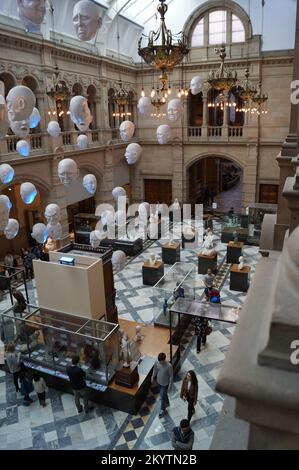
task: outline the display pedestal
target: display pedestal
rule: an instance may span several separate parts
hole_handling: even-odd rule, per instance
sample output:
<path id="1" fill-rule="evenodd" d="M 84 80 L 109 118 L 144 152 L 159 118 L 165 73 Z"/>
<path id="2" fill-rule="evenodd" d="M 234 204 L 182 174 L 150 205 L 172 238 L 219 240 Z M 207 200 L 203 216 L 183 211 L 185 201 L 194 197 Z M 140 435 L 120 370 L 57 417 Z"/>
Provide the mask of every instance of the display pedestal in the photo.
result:
<path id="1" fill-rule="evenodd" d="M 155 264 L 151 265 L 147 260 L 142 267 L 143 284 L 146 285 L 154 286 L 161 278 L 164 274 L 164 263 L 161 261 L 156 261 Z"/>
<path id="2" fill-rule="evenodd" d="M 155 233 L 151 233 L 151 232 L 150 228 L 149 230 L 150 224 L 148 226 L 148 236 L 147 234 L 148 239 L 153 240 L 160 239 L 161 237 L 161 229 L 162 225 L 161 223 L 161 219 L 156 223 L 155 224 L 157 225 L 157 229 L 155 230 L 151 230 Z"/>
<path id="3" fill-rule="evenodd" d="M 230 290 L 232 290 L 242 292 L 247 292 L 249 287 L 249 277 L 251 269 L 251 267 L 249 266 L 244 266 L 242 270 L 238 270 L 238 264 L 234 264 L 231 268 L 230 277 Z"/>
<path id="4" fill-rule="evenodd" d="M 218 257 L 217 252 L 215 255 L 209 256 L 201 254 L 198 254 L 198 274 L 207 274 L 207 270 L 210 269 L 212 270 L 213 274 L 217 274 L 217 261 Z"/>
<path id="5" fill-rule="evenodd" d="M 180 244 L 175 242 L 171 244 L 169 243 L 162 245 L 162 260 L 164 263 L 172 265 L 180 261 Z"/>
<path id="6" fill-rule="evenodd" d="M 139 379 L 138 368 L 138 363 L 132 363 L 131 362 L 130 367 L 121 367 L 115 371 L 115 384 L 123 386 L 129 388 L 133 388 L 133 386 L 137 383 Z"/>
<path id="7" fill-rule="evenodd" d="M 195 249 L 195 243 L 198 247 L 198 234 L 199 233 L 195 232 L 193 238 L 190 233 L 190 238 L 185 236 L 182 232 L 182 236 L 181 239 L 182 241 L 182 248 L 185 249 L 191 248 Z"/>
<path id="8" fill-rule="evenodd" d="M 227 263 L 231 264 L 235 264 L 240 262 L 239 261 L 240 256 L 242 256 L 242 251 L 244 244 L 243 242 L 239 242 L 235 243 L 233 242 L 229 242 L 227 246 Z"/>

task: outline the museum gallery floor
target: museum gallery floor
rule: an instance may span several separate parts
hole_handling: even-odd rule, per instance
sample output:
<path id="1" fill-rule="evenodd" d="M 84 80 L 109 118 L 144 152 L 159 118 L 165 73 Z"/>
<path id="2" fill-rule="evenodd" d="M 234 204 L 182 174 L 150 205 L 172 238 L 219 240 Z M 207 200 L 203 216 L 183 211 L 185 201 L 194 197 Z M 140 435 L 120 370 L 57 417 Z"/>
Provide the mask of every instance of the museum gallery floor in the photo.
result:
<path id="1" fill-rule="evenodd" d="M 199 399 L 195 414 L 192 420 L 192 427 L 195 433 L 194 449 L 208 449 L 223 405 L 223 397 L 214 391 L 216 378 L 224 360 L 235 327 L 215 322 L 206 347 L 197 356 L 193 339 L 184 354 L 185 359 L 178 375 L 176 376 L 168 415 L 162 420 L 158 418 L 160 408 L 156 387 L 152 388 L 138 414 L 132 415 L 103 406 L 96 405 L 95 409 L 87 416 L 78 414 L 72 396 L 49 388 L 47 408 L 41 408 L 37 400 L 29 407 L 24 407 L 22 397 L 16 396 L 11 376 L 0 371 L 0 449 L 136 449 L 171 450 L 170 433 L 174 425 L 187 416 L 187 406 L 179 397 L 181 380 L 187 370 L 194 369 L 199 381 Z M 143 262 L 151 252 L 161 256 L 161 241 L 156 241 L 137 257 L 129 261 L 124 270 L 115 276 L 115 284 L 117 291 L 117 304 L 120 318 L 150 324 L 153 320 L 153 315 L 155 300 L 152 288 L 143 286 L 141 272 Z M 247 294 L 229 291 L 229 271 L 223 273 L 221 294 L 223 304 L 241 307 Z M 253 276 L 259 256 L 258 247 L 246 246 L 244 252 L 247 262 L 251 267 Z M 216 224 L 213 231 L 217 237 L 217 249 L 220 260 L 224 259 L 226 252 L 226 246 L 220 242 L 221 224 Z M 184 249 L 181 253 L 181 262 L 197 263 L 196 251 Z M 196 297 L 201 298 L 203 294 L 202 275 L 196 275 Z M 35 302 L 34 281 L 30 285 L 30 301 Z M 10 305 L 5 297 L 0 303 L 0 312 Z M 146 335 L 146 325 L 142 331 Z"/>

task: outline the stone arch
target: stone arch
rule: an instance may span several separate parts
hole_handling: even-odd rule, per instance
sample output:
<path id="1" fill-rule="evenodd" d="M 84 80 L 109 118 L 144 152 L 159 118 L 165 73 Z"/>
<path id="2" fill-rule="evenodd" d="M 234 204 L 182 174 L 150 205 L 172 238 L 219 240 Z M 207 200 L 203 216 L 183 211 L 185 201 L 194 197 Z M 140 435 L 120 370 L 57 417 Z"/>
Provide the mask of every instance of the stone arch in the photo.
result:
<path id="1" fill-rule="evenodd" d="M 77 162 L 78 169 L 86 171 L 88 173 L 94 174 L 96 177 L 98 181 L 102 181 L 103 179 L 104 174 L 102 170 L 93 162 L 89 162 L 83 161 L 85 162 Z"/>
<path id="2" fill-rule="evenodd" d="M 237 157 L 222 151 L 221 153 L 217 153 L 217 154 L 209 152 L 203 152 L 205 153 L 195 155 L 192 159 L 188 161 L 185 167 L 186 172 L 190 169 L 193 164 L 200 160 L 205 158 L 212 157 L 223 158 L 231 161 L 241 167 L 241 168 L 244 172 L 245 167 L 244 162 Z"/>
<path id="3" fill-rule="evenodd" d="M 7 186 L 7 187 L 12 186 L 16 184 L 21 184 L 28 181 L 29 182 L 33 183 L 41 194 L 45 197 L 47 197 L 50 193 L 52 188 L 50 184 L 40 178 L 33 173 L 34 174 L 28 173 L 28 174 L 23 172 L 19 175 L 17 171 L 14 177 L 13 182 L 8 185 Z"/>
<path id="4" fill-rule="evenodd" d="M 82 84 L 81 84 L 78 82 L 77 82 L 73 84 L 72 88 L 72 92 L 73 96 L 83 95 L 83 91 L 84 92 Z"/>
<path id="5" fill-rule="evenodd" d="M 0 80 L 4 83 L 5 97 L 6 97 L 8 93 L 11 89 L 17 85 L 17 80 L 15 76 L 12 73 L 8 72 L 4 72 L 0 74 Z"/>
<path id="6" fill-rule="evenodd" d="M 191 41 L 192 34 L 198 22 L 205 14 L 215 10 L 222 9 L 229 10 L 239 18 L 243 24 L 245 31 L 245 41 L 251 39 L 253 34 L 252 24 L 250 18 L 245 9 L 235 2 L 231 0 L 208 0 L 199 7 L 194 10 L 190 15 L 186 21 L 183 28 L 184 35 Z"/>
<path id="7" fill-rule="evenodd" d="M 30 75 L 26 75 L 22 80 L 21 84 L 31 89 L 31 90 L 35 95 L 40 91 L 39 84 L 35 77 L 34 77 Z"/>

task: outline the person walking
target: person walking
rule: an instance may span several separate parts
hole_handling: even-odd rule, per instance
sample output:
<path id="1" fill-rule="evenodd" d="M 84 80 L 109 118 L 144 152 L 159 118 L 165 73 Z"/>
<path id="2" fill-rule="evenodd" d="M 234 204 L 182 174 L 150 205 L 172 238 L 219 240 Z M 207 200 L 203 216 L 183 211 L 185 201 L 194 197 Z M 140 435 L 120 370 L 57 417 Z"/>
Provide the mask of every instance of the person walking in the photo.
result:
<path id="1" fill-rule="evenodd" d="M 189 370 L 183 380 L 181 388 L 180 397 L 185 401 L 187 401 L 188 405 L 188 415 L 187 419 L 190 424 L 192 416 L 195 412 L 195 406 L 197 402 L 198 396 L 198 381 L 195 373 L 193 370 Z"/>
<path id="2" fill-rule="evenodd" d="M 47 392 L 47 386 L 45 381 L 43 377 L 41 377 L 39 373 L 35 372 L 33 376 L 33 385 L 34 389 L 38 396 L 40 406 L 45 407 L 47 404 L 45 400 L 46 390 Z"/>
<path id="3" fill-rule="evenodd" d="M 14 270 L 13 271 L 14 263 L 14 258 L 12 254 L 8 251 L 5 256 L 4 259 L 4 263 L 7 268 L 9 275 L 13 274 Z"/>
<path id="4" fill-rule="evenodd" d="M 7 347 L 7 349 L 6 360 L 9 371 L 13 376 L 14 385 L 15 385 L 16 392 L 19 392 L 20 390 L 18 379 L 21 372 L 20 353 L 17 353 L 15 348 L 15 344 L 14 343 L 10 343 Z"/>
<path id="5" fill-rule="evenodd" d="M 20 291 L 15 288 L 12 289 L 12 294 L 15 299 L 16 299 L 17 303 L 16 303 L 13 308 L 15 314 L 16 313 L 22 314 L 25 310 L 27 306 L 27 304 L 26 300 L 21 291 Z"/>
<path id="6" fill-rule="evenodd" d="M 25 254 L 24 263 L 26 275 L 26 278 L 29 279 L 29 273 L 31 278 L 31 280 L 34 276 L 33 263 L 33 259 L 35 259 L 35 257 L 34 253 L 31 252 L 33 251 L 26 251 Z"/>
<path id="7" fill-rule="evenodd" d="M 195 321 L 195 334 L 197 337 L 197 352 L 198 354 L 201 350 L 201 345 L 206 345 L 207 336 L 211 333 L 212 329 L 207 318 L 197 318 Z"/>
<path id="8" fill-rule="evenodd" d="M 211 269 L 208 269 L 207 272 L 206 277 L 205 275 L 204 280 L 205 289 L 204 291 L 206 298 L 207 302 L 210 298 L 210 292 L 213 288 L 215 283 L 215 279 L 216 277 L 213 273 Z"/>
<path id="9" fill-rule="evenodd" d="M 166 408 L 170 405 L 168 396 L 168 392 L 171 390 L 173 383 L 173 368 L 171 364 L 166 360 L 166 356 L 163 352 L 159 354 L 157 360 L 154 366 L 152 377 L 152 382 L 156 381 L 159 386 L 160 390 L 161 406 L 161 410 L 158 418 L 162 418 L 167 412 Z"/>
<path id="10" fill-rule="evenodd" d="M 24 398 L 23 403 L 25 406 L 29 406 L 33 401 L 29 396 L 30 394 L 34 389 L 32 382 L 32 380 L 26 370 L 22 370 L 20 373 L 19 378 L 20 383 L 21 387 L 20 386 L 20 391 Z"/>
<path id="11" fill-rule="evenodd" d="M 180 421 L 180 426 L 173 428 L 172 433 L 172 438 L 171 440 L 173 448 L 177 450 L 192 450 L 194 441 L 194 433 L 190 426 L 189 421 L 185 419 L 184 419 Z"/>
<path id="12" fill-rule="evenodd" d="M 78 413 L 82 412 L 83 408 L 80 402 L 81 397 L 83 400 L 84 410 L 86 414 L 94 408 L 89 406 L 88 399 L 88 393 L 85 380 L 86 376 L 85 372 L 81 368 L 79 365 L 79 356 L 75 355 L 72 359 L 72 363 L 69 367 L 68 365 L 66 370 L 74 393 L 76 408 L 77 406 Z"/>

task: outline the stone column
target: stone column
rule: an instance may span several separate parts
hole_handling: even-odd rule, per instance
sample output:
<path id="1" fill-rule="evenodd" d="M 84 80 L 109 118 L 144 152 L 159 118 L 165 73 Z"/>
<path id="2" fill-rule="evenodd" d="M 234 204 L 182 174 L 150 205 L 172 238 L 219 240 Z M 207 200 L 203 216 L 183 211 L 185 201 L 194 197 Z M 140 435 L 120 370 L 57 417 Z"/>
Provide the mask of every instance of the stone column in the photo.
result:
<path id="1" fill-rule="evenodd" d="M 287 201 L 290 214 L 290 228 L 289 230 L 291 234 L 296 228 L 299 224 L 299 160 L 296 169 L 296 173 L 294 177 L 290 177 L 286 179 L 285 186 L 283 191 L 283 195 Z"/>
<path id="2" fill-rule="evenodd" d="M 105 203 L 114 205 L 112 194 L 112 191 L 114 187 L 114 152 L 113 148 L 107 148 L 105 152 L 105 157 L 104 174 L 101 187 L 96 200 L 97 203 L 102 202 L 100 203 Z"/>
<path id="3" fill-rule="evenodd" d="M 40 113 L 41 119 L 40 124 L 40 128 L 41 132 L 46 132 L 48 122 L 47 117 L 48 116 L 47 111 L 48 113 L 47 104 L 47 98 L 45 92 L 38 92 L 36 95 L 38 105 L 37 107 Z"/>
<path id="4" fill-rule="evenodd" d="M 181 204 L 187 202 L 187 184 L 186 180 L 184 176 L 183 150 L 183 145 L 180 143 L 174 143 L 172 146 L 173 175 L 172 194 L 172 199 L 174 200 L 177 198 Z"/>
<path id="5" fill-rule="evenodd" d="M 94 99 L 95 105 L 95 111 L 96 115 L 95 120 L 95 128 L 98 129 L 102 129 L 104 126 L 104 115 L 107 114 L 108 110 L 108 107 L 107 110 L 102 110 L 102 106 L 101 105 L 102 101 L 100 97 L 96 96 Z"/>
<path id="6" fill-rule="evenodd" d="M 208 138 L 207 137 L 208 119 L 209 115 L 208 100 L 208 94 L 207 89 L 204 89 L 203 92 L 203 116 L 202 133 L 202 137 Z"/>

